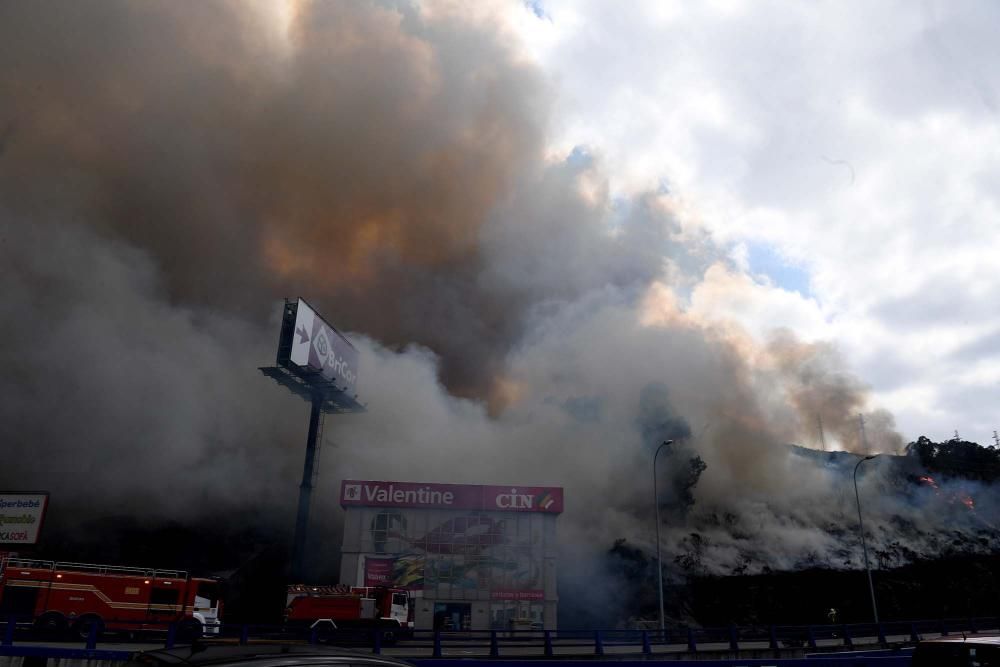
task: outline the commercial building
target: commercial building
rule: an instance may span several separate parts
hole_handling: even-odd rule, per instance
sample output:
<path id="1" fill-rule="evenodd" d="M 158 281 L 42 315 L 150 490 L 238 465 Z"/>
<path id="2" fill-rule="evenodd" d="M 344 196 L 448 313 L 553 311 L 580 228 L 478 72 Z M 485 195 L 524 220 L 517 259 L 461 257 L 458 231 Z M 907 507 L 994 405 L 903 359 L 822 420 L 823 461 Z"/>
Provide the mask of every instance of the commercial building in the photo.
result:
<path id="1" fill-rule="evenodd" d="M 344 480 L 339 500 L 346 511 L 340 582 L 360 586 L 384 585 L 408 589 L 415 600 L 415 627 L 419 629 L 556 629 L 557 592 L 556 583 L 556 519 L 563 509 L 562 487 L 490 486 L 378 481 Z"/>

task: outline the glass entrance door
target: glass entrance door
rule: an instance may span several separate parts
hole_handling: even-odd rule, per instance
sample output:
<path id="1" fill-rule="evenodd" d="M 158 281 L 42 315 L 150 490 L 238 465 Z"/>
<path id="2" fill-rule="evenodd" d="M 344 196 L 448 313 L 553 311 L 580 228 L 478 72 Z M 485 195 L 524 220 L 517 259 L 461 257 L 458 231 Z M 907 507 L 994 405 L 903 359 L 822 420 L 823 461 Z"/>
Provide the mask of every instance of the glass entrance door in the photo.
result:
<path id="1" fill-rule="evenodd" d="M 467 630 L 471 629 L 471 604 L 467 603 L 435 603 L 434 608 L 434 630 Z"/>

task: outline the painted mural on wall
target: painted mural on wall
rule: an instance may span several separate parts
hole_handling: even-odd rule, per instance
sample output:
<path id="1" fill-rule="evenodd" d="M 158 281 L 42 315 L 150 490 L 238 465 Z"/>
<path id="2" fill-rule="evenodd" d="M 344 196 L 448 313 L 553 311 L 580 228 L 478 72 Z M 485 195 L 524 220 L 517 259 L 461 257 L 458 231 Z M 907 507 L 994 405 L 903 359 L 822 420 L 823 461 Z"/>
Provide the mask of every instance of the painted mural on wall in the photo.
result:
<path id="1" fill-rule="evenodd" d="M 453 515 L 435 523 L 426 531 L 413 530 L 404 510 L 380 512 L 372 518 L 368 527 L 376 556 L 365 557 L 365 585 L 379 585 L 432 592 L 442 585 L 461 590 L 489 590 L 494 599 L 541 599 L 543 587 L 541 553 L 542 521 L 507 519 L 475 513 Z"/>

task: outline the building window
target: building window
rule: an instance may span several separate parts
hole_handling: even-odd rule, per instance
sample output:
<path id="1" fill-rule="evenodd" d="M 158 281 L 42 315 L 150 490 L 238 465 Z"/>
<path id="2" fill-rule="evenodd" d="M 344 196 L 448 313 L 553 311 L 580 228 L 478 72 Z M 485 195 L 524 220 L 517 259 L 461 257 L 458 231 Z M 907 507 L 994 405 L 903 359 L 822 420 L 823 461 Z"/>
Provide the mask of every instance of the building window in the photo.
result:
<path id="1" fill-rule="evenodd" d="M 400 551 L 401 544 L 400 537 L 406 535 L 406 518 L 400 511 L 382 511 L 375 515 L 371 521 L 369 531 L 372 542 L 372 550 L 376 553 L 394 553 Z"/>

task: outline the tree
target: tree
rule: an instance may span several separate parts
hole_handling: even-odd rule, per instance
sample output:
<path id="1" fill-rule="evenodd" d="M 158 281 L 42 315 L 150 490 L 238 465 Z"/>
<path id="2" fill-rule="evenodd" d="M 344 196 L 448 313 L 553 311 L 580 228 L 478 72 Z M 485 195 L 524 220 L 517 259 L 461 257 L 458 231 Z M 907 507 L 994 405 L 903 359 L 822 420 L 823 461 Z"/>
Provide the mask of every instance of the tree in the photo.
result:
<path id="1" fill-rule="evenodd" d="M 908 444 L 906 448 L 907 455 L 915 457 L 927 471 L 948 476 L 982 481 L 989 483 L 1000 479 L 1000 452 L 994 446 L 984 447 L 974 442 L 954 438 L 940 443 L 933 442 L 925 436 L 920 436 L 917 440 Z"/>

